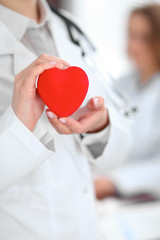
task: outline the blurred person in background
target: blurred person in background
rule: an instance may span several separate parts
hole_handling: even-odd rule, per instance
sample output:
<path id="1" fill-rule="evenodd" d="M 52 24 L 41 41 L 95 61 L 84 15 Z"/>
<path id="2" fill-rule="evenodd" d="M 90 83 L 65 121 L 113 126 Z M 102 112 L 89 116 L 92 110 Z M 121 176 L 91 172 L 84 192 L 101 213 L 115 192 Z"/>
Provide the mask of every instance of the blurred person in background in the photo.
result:
<path id="1" fill-rule="evenodd" d="M 130 130 L 131 131 L 130 142 L 130 152 L 127 160 L 121 166 L 116 168 L 114 171 L 108 172 L 107 176 L 100 176 L 95 178 L 95 189 L 97 198 L 100 199 L 111 196 L 119 195 L 123 197 L 130 197 L 144 194 L 148 194 L 156 197 L 160 197 L 160 125 L 159 127 L 160 119 L 160 5 L 156 4 L 151 4 L 136 8 L 132 11 L 129 19 L 128 34 L 128 54 L 135 67 L 134 73 L 121 79 L 120 84 L 124 91 L 128 93 L 131 99 L 138 107 L 138 111 L 133 118 Z"/>

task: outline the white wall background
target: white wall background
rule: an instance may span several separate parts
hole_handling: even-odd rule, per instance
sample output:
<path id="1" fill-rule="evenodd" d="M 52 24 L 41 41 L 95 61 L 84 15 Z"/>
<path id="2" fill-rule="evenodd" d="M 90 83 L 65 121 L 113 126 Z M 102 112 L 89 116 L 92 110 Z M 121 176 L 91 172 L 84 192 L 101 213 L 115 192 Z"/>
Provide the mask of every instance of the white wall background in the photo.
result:
<path id="1" fill-rule="evenodd" d="M 86 31 L 97 47 L 98 50 L 106 64 L 112 75 L 118 77 L 124 74 L 130 70 L 130 66 L 126 54 L 126 39 L 127 21 L 130 10 L 134 7 L 145 3 L 158 2 L 160 3 L 160 0 L 155 1 L 149 0 L 63 0 L 63 7 L 67 9 L 73 13 L 79 20 L 82 26 Z"/>

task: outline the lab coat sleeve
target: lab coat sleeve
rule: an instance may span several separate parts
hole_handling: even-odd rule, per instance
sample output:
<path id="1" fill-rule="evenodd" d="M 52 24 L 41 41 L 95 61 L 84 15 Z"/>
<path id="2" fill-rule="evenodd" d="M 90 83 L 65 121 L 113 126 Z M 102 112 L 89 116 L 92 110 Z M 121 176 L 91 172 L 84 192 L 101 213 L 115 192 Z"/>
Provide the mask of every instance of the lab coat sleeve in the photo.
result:
<path id="1" fill-rule="evenodd" d="M 113 171 L 109 176 L 112 181 L 115 185 L 119 194 L 123 196 L 132 196 L 142 194 L 149 194 L 160 198 L 160 157 L 156 159 L 152 159 L 152 161 L 145 161 L 140 160 L 140 159 L 136 161 L 138 163 L 130 164 L 126 165 Z"/>
<path id="2" fill-rule="evenodd" d="M 115 167 L 119 166 L 127 159 L 129 146 L 128 143 L 128 138 L 129 136 L 128 129 L 125 125 L 126 120 L 115 110 L 113 108 L 109 108 L 110 125 L 104 130 L 101 132 L 94 134 L 90 134 L 90 136 L 86 136 L 86 138 L 82 139 L 81 143 L 82 149 L 84 153 L 88 159 L 91 164 L 92 170 L 95 173 L 101 174 L 105 174 L 109 172 L 115 168 Z M 96 150 L 97 152 L 99 154 L 96 154 Z"/>
<path id="3" fill-rule="evenodd" d="M 81 134 L 81 136 L 80 136 L 82 140 L 83 145 L 87 146 L 86 150 L 86 154 L 92 158 L 92 157 L 96 159 L 98 157 L 103 153 L 105 147 L 106 147 L 109 138 L 111 126 L 110 123 L 105 129 L 99 132 L 93 134 L 89 134 L 85 133 L 86 134 Z"/>
<path id="4" fill-rule="evenodd" d="M 36 137 L 32 132 L 30 132 L 16 116 L 13 111 L 11 105 L 6 111 L 0 118 L 0 192 L 2 192 L 15 183 L 22 177 L 23 177 L 30 173 L 44 161 L 50 158 L 54 153 L 54 152 L 47 149 Z"/>
<path id="5" fill-rule="evenodd" d="M 49 131 L 47 129 L 43 122 L 42 120 L 41 122 L 41 118 L 40 118 L 34 129 L 33 133 L 36 137 L 47 149 L 53 151 L 53 152 L 55 151 L 55 147 L 54 142 L 53 135 L 51 135 Z"/>

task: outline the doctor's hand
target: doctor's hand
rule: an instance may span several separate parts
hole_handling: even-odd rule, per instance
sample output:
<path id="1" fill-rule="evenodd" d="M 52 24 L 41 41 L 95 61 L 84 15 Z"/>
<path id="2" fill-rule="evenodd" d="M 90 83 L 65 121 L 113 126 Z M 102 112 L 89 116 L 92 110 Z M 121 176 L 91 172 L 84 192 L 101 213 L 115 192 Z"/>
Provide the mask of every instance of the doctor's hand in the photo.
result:
<path id="1" fill-rule="evenodd" d="M 47 116 L 51 124 L 59 134 L 70 134 L 77 133 L 75 134 L 88 133 L 93 133 L 98 132 L 104 129 L 109 123 L 109 118 L 107 109 L 105 108 L 104 101 L 102 97 L 95 97 L 90 100 L 85 107 L 79 109 L 76 113 L 77 116 L 78 114 L 78 118 L 76 115 L 76 119 L 70 117 L 66 118 L 59 118 L 52 112 L 48 109 L 46 111 Z"/>
<path id="2" fill-rule="evenodd" d="M 39 96 L 36 91 L 36 80 L 39 75 L 44 71 L 51 68 L 55 67 L 60 69 L 64 69 L 69 66 L 69 64 L 62 60 L 56 57 L 51 56 L 44 54 L 43 54 L 37 58 L 34 62 L 25 69 L 18 74 L 15 78 L 14 83 L 14 89 L 12 103 L 12 107 L 14 112 L 21 122 L 31 131 L 33 131 L 36 125 L 36 124 L 40 117 L 43 112 L 45 106 L 43 102 Z"/>

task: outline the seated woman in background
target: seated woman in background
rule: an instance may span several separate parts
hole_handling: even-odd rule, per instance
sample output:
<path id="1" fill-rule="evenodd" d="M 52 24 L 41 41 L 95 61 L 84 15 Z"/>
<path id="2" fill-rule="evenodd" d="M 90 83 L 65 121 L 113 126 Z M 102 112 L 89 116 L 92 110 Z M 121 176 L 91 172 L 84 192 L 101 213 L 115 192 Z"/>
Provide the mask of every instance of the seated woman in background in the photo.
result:
<path id="1" fill-rule="evenodd" d="M 127 162 L 126 162 L 112 172 L 106 173 L 108 175 L 95 178 L 95 189 L 97 198 L 101 199 L 105 197 L 112 196 L 117 192 L 122 196 L 133 196 L 141 194 L 150 194 L 156 197 L 160 197 L 160 126 L 159 128 L 160 120 L 160 5 L 156 4 L 137 8 L 132 11 L 129 21 L 128 38 L 128 54 L 137 70 L 131 75 L 122 79 L 120 83 L 124 90 L 128 93 L 132 100 L 138 107 L 138 111 L 132 120 L 131 128 L 130 151 Z"/>

